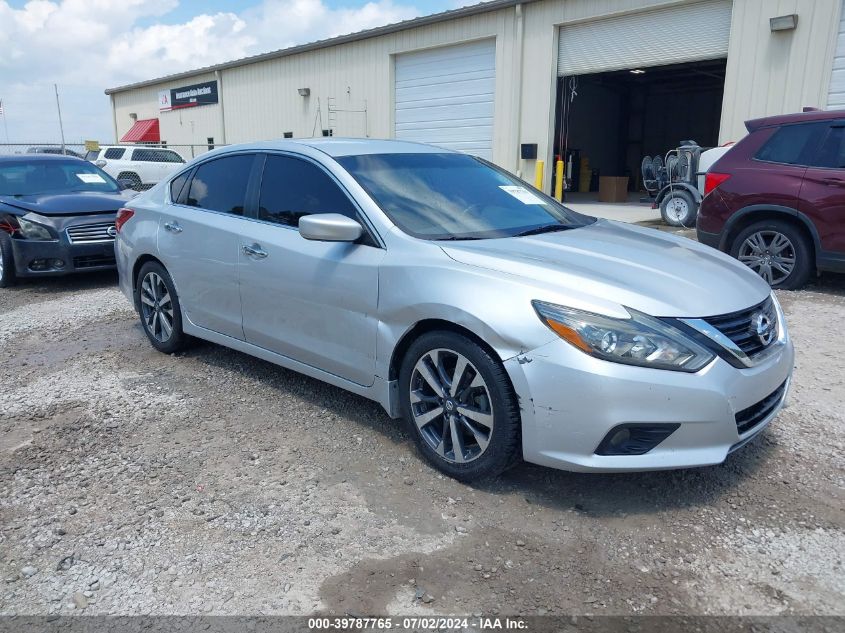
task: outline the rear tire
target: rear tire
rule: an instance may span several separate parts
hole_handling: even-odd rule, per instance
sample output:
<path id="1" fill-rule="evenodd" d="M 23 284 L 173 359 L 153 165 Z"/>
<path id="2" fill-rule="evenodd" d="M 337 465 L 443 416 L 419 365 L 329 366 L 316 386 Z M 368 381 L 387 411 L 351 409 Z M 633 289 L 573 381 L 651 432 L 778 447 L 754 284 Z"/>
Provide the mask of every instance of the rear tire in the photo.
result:
<path id="1" fill-rule="evenodd" d="M 679 189 L 668 193 L 662 200 L 660 204 L 661 215 L 664 222 L 671 226 L 689 228 L 695 228 L 698 206 L 692 196 L 687 190 Z"/>
<path id="2" fill-rule="evenodd" d="M 517 400 L 506 372 L 500 361 L 473 340 L 454 332 L 437 331 L 424 334 L 412 343 L 403 360 L 399 377 L 401 404 L 409 429 L 420 451 L 433 466 L 444 473 L 461 481 L 471 481 L 494 477 L 521 460 L 521 421 Z"/>
<path id="3" fill-rule="evenodd" d="M 0 230 L 0 288 L 9 287 L 15 285 L 17 280 L 15 270 L 15 264 L 12 250 L 13 246 L 11 236 L 4 231 Z"/>
<path id="4" fill-rule="evenodd" d="M 769 283 L 772 288 L 791 290 L 799 289 L 807 283 L 815 270 L 814 251 L 810 240 L 804 231 L 790 223 L 779 220 L 764 220 L 748 226 L 735 237 L 731 245 L 730 254 L 748 266 Z"/>
<path id="5" fill-rule="evenodd" d="M 120 172 L 118 175 L 117 180 L 127 180 L 131 182 L 130 189 L 137 191 L 141 191 L 143 187 L 142 181 L 138 174 L 133 172 Z"/>
<path id="6" fill-rule="evenodd" d="M 163 266 L 157 262 L 148 262 L 141 267 L 136 280 L 135 301 L 144 331 L 153 347 L 162 352 L 168 354 L 178 352 L 187 346 L 189 339 L 182 329 L 181 309 L 175 287 L 169 274 Z"/>

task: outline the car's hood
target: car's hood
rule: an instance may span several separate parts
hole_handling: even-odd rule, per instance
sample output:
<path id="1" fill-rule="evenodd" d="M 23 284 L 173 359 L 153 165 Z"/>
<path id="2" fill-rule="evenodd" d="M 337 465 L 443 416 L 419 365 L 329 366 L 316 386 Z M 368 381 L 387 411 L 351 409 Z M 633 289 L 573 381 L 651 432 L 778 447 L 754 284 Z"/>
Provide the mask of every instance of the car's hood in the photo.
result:
<path id="1" fill-rule="evenodd" d="M 654 316 L 697 317 L 728 313 L 746 308 L 765 299 L 769 293 L 768 285 L 748 268 L 723 253 L 690 240 L 651 229 L 603 220 L 582 228 L 521 238 L 470 241 L 443 246 L 446 255 L 461 263 L 521 276 L 547 287 L 554 287 L 556 294 L 590 295 L 603 302 L 613 302 Z"/>
<path id="2" fill-rule="evenodd" d="M 0 203 L 23 211 L 32 212 L 47 216 L 66 215 L 80 215 L 101 213 L 118 210 L 136 192 L 127 191 L 119 193 L 78 192 L 75 193 L 45 194 L 18 196 L 0 195 Z"/>

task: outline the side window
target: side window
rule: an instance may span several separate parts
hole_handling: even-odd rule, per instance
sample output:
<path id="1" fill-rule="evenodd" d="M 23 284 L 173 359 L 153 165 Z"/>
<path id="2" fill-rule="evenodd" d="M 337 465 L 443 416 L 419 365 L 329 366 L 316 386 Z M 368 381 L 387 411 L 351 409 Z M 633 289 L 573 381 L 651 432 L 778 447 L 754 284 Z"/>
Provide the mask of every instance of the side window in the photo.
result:
<path id="1" fill-rule="evenodd" d="M 206 162 L 198 167 L 190 184 L 185 204 L 210 210 L 240 215 L 244 213 L 245 200 L 249 177 L 254 160 L 254 155 L 248 154 L 224 157 Z"/>
<path id="2" fill-rule="evenodd" d="M 185 163 L 184 159 L 177 152 L 171 151 L 158 151 L 160 162 L 175 163 Z"/>
<path id="3" fill-rule="evenodd" d="M 838 126 L 830 128 L 828 133 L 820 146 L 818 151 L 809 163 L 809 166 L 836 169 L 845 168 L 845 142 L 845 127 Z"/>
<path id="4" fill-rule="evenodd" d="M 259 204 L 259 219 L 297 228 L 300 217 L 317 213 L 339 213 L 352 218 L 357 218 L 356 209 L 346 195 L 327 173 L 317 166 L 307 161 L 286 156 L 267 155 L 262 180 Z"/>
<path id="5" fill-rule="evenodd" d="M 802 165 L 808 165 L 819 142 L 830 125 L 825 122 L 787 125 L 783 126 L 776 131 L 757 152 L 755 158 L 763 161 L 787 164 Z"/>
<path id="6" fill-rule="evenodd" d="M 170 185 L 171 195 L 171 199 L 173 203 L 183 204 L 184 202 L 183 190 L 190 174 L 190 170 L 189 170 L 172 180 Z"/>
<path id="7" fill-rule="evenodd" d="M 109 148 L 104 151 L 103 158 L 107 160 L 120 160 L 124 156 L 126 149 L 124 148 Z"/>

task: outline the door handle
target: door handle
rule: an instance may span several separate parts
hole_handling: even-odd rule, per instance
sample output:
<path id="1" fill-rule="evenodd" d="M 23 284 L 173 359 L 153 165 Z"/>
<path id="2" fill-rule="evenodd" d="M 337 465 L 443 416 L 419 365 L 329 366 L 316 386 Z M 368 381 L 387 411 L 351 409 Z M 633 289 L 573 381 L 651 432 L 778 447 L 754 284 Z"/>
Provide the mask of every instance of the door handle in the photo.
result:
<path id="1" fill-rule="evenodd" d="M 246 255 L 254 257 L 258 259 L 262 259 L 267 257 L 268 253 L 261 248 L 259 244 L 255 243 L 251 245 L 243 245 L 242 248 L 243 251 Z"/>
<path id="2" fill-rule="evenodd" d="M 162 226 L 168 231 L 174 233 L 180 233 L 184 230 L 175 222 L 167 222 Z"/>

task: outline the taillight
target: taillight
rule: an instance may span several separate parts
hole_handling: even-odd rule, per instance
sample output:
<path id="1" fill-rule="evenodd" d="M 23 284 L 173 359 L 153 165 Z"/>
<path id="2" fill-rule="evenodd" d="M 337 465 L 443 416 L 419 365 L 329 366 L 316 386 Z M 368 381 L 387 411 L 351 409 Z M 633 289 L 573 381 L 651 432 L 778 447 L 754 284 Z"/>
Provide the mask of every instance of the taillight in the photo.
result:
<path id="1" fill-rule="evenodd" d="M 704 195 L 707 195 L 731 177 L 729 174 L 714 172 L 707 172 L 705 178 Z"/>
<path id="2" fill-rule="evenodd" d="M 126 208 L 122 208 L 118 210 L 115 222 L 115 228 L 118 233 L 124 224 L 130 219 L 134 216 L 134 211 L 130 209 Z"/>

